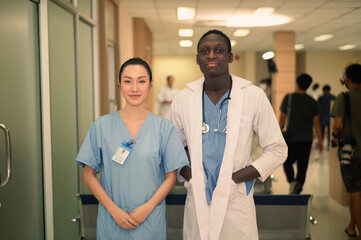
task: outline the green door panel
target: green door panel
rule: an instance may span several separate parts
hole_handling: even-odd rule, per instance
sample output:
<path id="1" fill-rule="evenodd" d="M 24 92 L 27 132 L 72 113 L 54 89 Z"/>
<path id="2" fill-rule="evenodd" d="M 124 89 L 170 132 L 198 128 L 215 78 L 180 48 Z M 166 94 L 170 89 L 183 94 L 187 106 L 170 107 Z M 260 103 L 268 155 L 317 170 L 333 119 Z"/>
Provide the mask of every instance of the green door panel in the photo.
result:
<path id="1" fill-rule="evenodd" d="M 79 224 L 72 223 L 71 219 L 77 216 L 76 194 L 78 191 L 78 180 L 77 167 L 75 163 L 75 159 L 77 152 L 77 110 L 76 87 L 75 45 L 74 16 L 53 2 L 49 1 L 48 5 L 49 29 L 49 50 L 50 74 L 51 114 L 53 180 L 54 216 L 54 234 L 56 240 L 68 240 L 77 239 L 79 232 Z"/>
<path id="2" fill-rule="evenodd" d="M 0 122 L 6 125 L 10 131 L 12 154 L 12 176 L 9 184 L 0 189 L 0 239 L 44 239 L 43 184 L 41 126 L 40 87 L 39 59 L 38 20 L 37 5 L 30 1 L 22 0 L 0 1 L 0 4 L 0 108 Z M 4 145 L 4 134 L 0 134 L 0 172 L 3 181 L 6 177 Z"/>

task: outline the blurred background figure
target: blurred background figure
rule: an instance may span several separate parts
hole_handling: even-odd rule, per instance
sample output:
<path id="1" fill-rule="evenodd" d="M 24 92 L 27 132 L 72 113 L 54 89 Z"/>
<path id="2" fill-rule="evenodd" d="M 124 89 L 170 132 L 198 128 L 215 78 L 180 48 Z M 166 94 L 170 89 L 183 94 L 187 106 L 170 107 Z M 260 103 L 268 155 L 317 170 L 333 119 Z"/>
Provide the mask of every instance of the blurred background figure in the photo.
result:
<path id="1" fill-rule="evenodd" d="M 316 83 L 312 86 L 312 89 L 309 94 L 309 95 L 315 99 L 317 102 L 319 95 L 319 85 L 320 84 Z"/>
<path id="2" fill-rule="evenodd" d="M 160 104 L 159 111 L 159 115 L 163 117 L 168 118 L 169 113 L 169 109 L 173 99 L 178 91 L 179 90 L 173 87 L 174 81 L 174 77 L 172 76 L 168 76 L 167 79 L 167 85 L 162 87 L 159 91 L 157 98 L 157 99 Z"/>
<path id="3" fill-rule="evenodd" d="M 329 151 L 330 141 L 330 102 L 335 99 L 334 95 L 330 93 L 331 89 L 331 87 L 327 84 L 325 85 L 324 85 L 322 89 L 323 91 L 323 95 L 321 95 L 318 99 L 318 103 L 320 104 L 321 112 L 321 122 L 322 138 L 324 139 L 325 128 L 327 127 L 327 148 Z"/>
<path id="4" fill-rule="evenodd" d="M 284 97 L 280 108 L 281 112 L 279 124 L 282 132 L 286 126 L 287 133 L 285 139 L 288 146 L 288 157 L 283 165 L 287 180 L 290 184 L 289 194 L 300 194 L 303 188 L 305 182 L 307 169 L 313 140 L 313 126 L 315 127 L 318 140 L 317 147 L 320 153 L 323 148 L 322 142 L 322 137 L 320 121 L 320 109 L 318 103 L 313 98 L 306 94 L 307 88 L 312 84 L 312 77 L 305 73 L 298 76 L 296 82 L 297 89 L 294 93 L 288 94 Z M 297 172 L 296 175 L 293 166 L 295 162 L 297 165 Z"/>
<path id="5" fill-rule="evenodd" d="M 361 111 L 359 105 L 361 98 L 361 64 L 353 64 L 346 68 L 342 83 L 346 85 L 348 92 L 338 94 L 335 100 L 331 116 L 335 118 L 332 135 L 333 137 L 333 146 L 338 146 L 338 155 L 340 162 L 341 173 L 344 184 L 348 193 L 350 193 L 350 209 L 351 219 L 345 231 L 349 237 L 355 237 L 355 239 L 361 240 L 360 229 L 361 231 L 361 127 Z M 356 225 L 359 231 L 357 236 L 355 225 Z"/>
<path id="6" fill-rule="evenodd" d="M 265 91 L 266 95 L 272 105 L 272 87 L 271 89 L 272 85 L 271 86 L 272 82 L 270 78 L 265 78 L 260 81 L 260 83 L 259 87 L 263 89 Z"/>

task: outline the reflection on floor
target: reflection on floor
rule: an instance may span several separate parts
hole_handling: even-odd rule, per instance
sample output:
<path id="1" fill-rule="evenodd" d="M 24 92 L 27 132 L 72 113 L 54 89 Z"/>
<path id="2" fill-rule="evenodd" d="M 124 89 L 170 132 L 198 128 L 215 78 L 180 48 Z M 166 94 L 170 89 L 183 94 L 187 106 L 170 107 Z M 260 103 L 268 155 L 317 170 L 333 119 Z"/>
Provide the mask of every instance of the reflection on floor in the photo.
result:
<path id="1" fill-rule="evenodd" d="M 340 204 L 328 196 L 329 192 L 329 151 L 325 148 L 323 152 L 319 154 L 313 145 L 305 183 L 302 194 L 313 194 L 312 208 L 311 215 L 320 222 L 318 225 L 310 225 L 311 239 L 314 240 L 346 240 L 350 239 L 344 232 L 349 220 L 349 208 Z M 278 181 L 272 183 L 273 193 L 276 194 L 288 194 L 289 188 L 289 184 L 288 184 L 282 167 L 280 167 L 274 174 Z"/>

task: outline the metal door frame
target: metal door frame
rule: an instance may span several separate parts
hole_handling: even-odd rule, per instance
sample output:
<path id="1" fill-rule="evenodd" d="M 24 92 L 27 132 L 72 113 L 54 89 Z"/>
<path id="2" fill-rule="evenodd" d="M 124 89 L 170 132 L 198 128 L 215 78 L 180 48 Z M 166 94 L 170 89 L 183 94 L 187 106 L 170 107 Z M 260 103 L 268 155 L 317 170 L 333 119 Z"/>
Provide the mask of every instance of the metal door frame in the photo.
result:
<path id="1" fill-rule="evenodd" d="M 40 66 L 41 90 L 41 104 L 42 108 L 41 112 L 42 118 L 42 133 L 43 155 L 43 174 L 44 184 L 43 182 L 44 190 L 44 208 L 45 238 L 50 240 L 54 239 L 54 235 L 53 192 L 52 165 L 51 129 L 51 120 L 50 97 L 50 84 L 49 61 L 49 53 L 48 30 L 48 4 L 47 0 L 41 0 L 39 6 L 39 32 Z"/>

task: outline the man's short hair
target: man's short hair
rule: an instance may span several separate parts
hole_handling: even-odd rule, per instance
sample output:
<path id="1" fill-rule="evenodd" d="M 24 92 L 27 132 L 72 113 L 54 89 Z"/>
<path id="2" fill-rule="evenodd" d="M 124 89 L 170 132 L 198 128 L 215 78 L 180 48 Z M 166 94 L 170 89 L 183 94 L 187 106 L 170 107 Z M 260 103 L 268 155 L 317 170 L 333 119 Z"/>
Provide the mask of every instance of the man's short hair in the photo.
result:
<path id="1" fill-rule="evenodd" d="M 322 90 L 325 91 L 330 91 L 331 89 L 330 85 L 326 84 L 327 85 L 324 85 Z"/>
<path id="2" fill-rule="evenodd" d="M 166 81 L 167 79 L 167 82 L 172 78 L 174 77 L 172 75 L 168 75 L 170 76 L 167 76 Z"/>
<path id="3" fill-rule="evenodd" d="M 200 43 L 205 37 L 211 34 L 216 34 L 222 37 L 226 40 L 226 42 L 228 49 L 228 53 L 232 52 L 231 51 L 231 42 L 228 36 L 222 32 L 218 30 L 214 29 L 212 30 L 211 30 L 202 35 L 202 36 L 198 42 L 197 47 L 197 53 L 199 53 L 199 49 Z"/>
<path id="4" fill-rule="evenodd" d="M 302 74 L 298 76 L 296 81 L 300 89 L 305 90 L 307 90 L 310 85 L 311 85 L 312 81 L 312 77 L 309 75 L 305 73 Z"/>
<path id="5" fill-rule="evenodd" d="M 361 65 L 359 64 L 353 64 L 346 68 L 345 72 L 346 76 L 350 79 L 351 82 L 357 84 L 361 84 Z"/>

